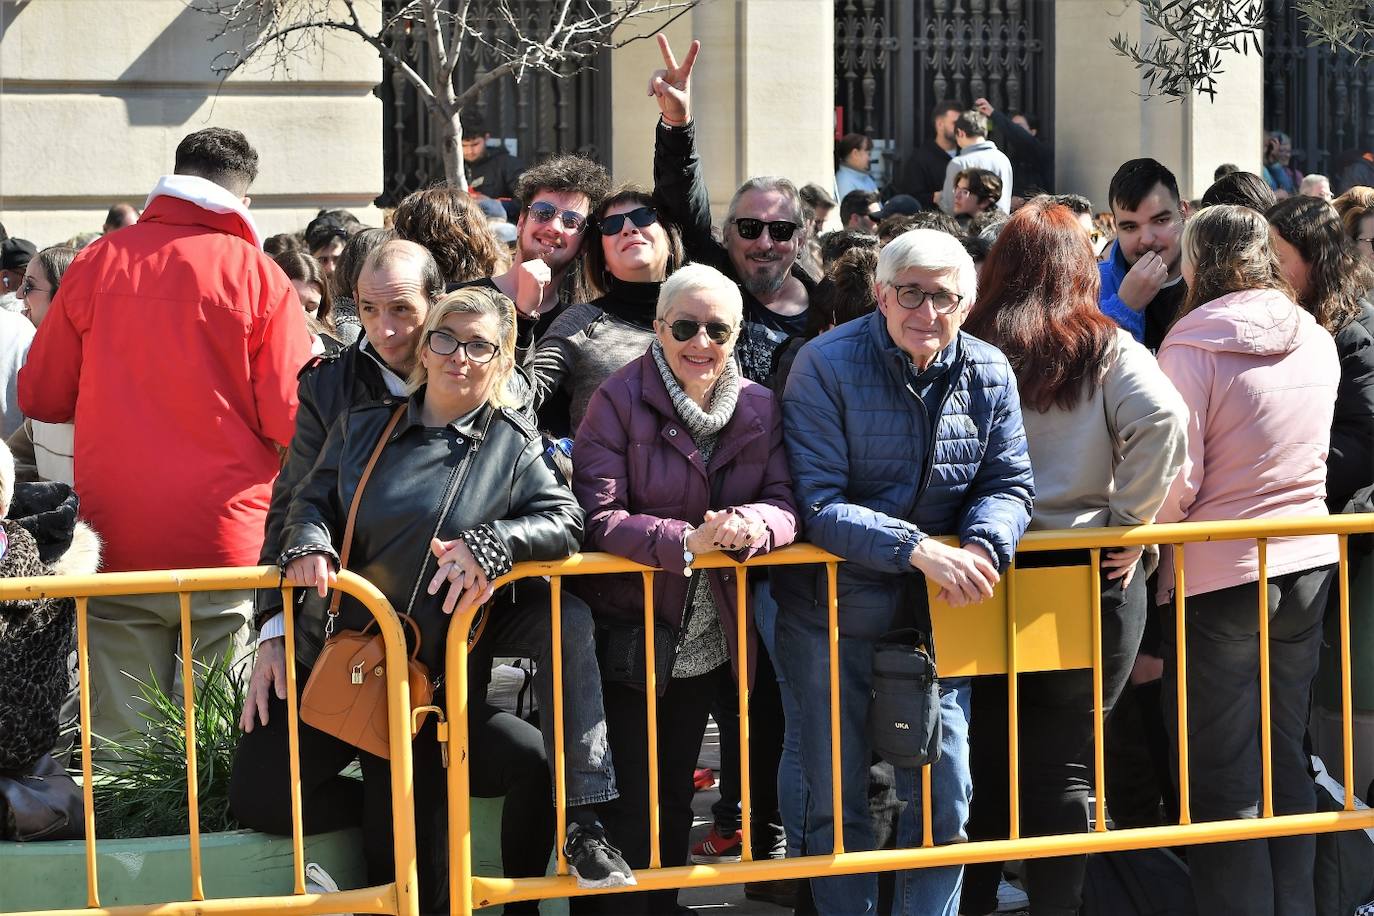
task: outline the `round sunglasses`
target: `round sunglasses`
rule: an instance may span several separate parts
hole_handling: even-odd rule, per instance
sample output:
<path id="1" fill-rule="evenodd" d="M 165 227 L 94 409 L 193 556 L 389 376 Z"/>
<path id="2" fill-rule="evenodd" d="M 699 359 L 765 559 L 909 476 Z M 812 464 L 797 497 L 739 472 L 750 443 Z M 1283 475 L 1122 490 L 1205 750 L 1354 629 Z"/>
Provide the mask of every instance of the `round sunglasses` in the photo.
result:
<path id="1" fill-rule="evenodd" d="M 679 342 L 686 342 L 691 340 L 695 337 L 704 329 L 710 342 L 720 345 L 725 344 L 730 338 L 734 330 L 732 326 L 723 322 L 699 322 L 689 319 L 680 319 L 670 323 L 664 322 L 675 340 Z"/>
<path id="2" fill-rule="evenodd" d="M 626 212 L 604 217 L 597 220 L 597 224 L 601 234 L 608 237 L 618 235 L 623 229 L 627 219 L 637 228 L 643 229 L 658 221 L 658 215 L 656 209 L 652 207 L 644 206 Z"/>
<path id="3" fill-rule="evenodd" d="M 529 205 L 526 213 L 540 223 L 549 223 L 557 216 L 565 231 L 576 234 L 580 233 L 586 229 L 588 221 L 587 217 L 573 210 L 561 210 L 546 201 L 540 201 Z"/>

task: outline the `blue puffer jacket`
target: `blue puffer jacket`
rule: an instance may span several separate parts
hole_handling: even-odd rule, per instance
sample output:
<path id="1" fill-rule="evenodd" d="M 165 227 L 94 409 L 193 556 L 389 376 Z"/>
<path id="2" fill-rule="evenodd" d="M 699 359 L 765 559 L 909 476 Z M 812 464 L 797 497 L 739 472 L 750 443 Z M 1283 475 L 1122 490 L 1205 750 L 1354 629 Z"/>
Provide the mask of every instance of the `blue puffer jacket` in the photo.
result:
<path id="1" fill-rule="evenodd" d="M 883 315 L 877 312 L 833 330 L 805 346 L 797 357 L 783 395 L 784 437 L 806 540 L 849 560 L 839 568 L 838 589 L 842 635 L 872 639 L 889 630 L 898 606 L 912 600 L 924 607 L 923 581 L 909 562 L 914 546 L 927 535 L 957 534 L 963 543 L 981 542 L 1006 569 L 1031 516 L 1033 481 L 1014 375 L 1000 350 L 960 332 L 942 357 L 951 359 L 947 391 L 940 402 L 934 442 L 926 406 L 910 387 L 909 359 L 890 338 Z M 824 567 L 781 567 L 771 571 L 774 593 L 783 613 L 800 613 L 819 625 L 826 619 L 827 585 Z"/>
<path id="2" fill-rule="evenodd" d="M 1117 292 L 1129 269 L 1120 253 L 1119 242 L 1112 241 L 1109 256 L 1099 262 L 1100 280 L 1100 309 L 1122 328 L 1131 334 L 1138 343 L 1144 343 L 1145 326 L 1143 313 L 1134 311 L 1121 300 Z"/>

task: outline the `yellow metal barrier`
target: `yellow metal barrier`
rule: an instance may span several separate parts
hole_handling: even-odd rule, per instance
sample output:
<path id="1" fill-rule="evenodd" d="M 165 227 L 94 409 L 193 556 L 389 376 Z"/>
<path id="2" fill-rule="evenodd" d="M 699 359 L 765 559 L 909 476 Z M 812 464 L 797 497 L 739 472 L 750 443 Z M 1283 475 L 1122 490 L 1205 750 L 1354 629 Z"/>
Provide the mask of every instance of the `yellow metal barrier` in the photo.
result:
<path id="1" fill-rule="evenodd" d="M 644 625 L 652 633 L 654 569 L 605 554 L 581 554 L 563 561 L 520 564 L 497 584 L 533 577 L 550 577 L 555 719 L 555 803 L 558 809 L 558 856 L 555 876 L 517 879 L 472 875 L 467 714 L 468 618 L 456 620 L 448 638 L 447 661 L 453 765 L 449 769 L 451 911 L 466 916 L 473 908 L 524 900 L 859 873 L 1374 828 L 1374 812 L 1354 809 L 1349 602 L 1348 535 L 1374 532 L 1374 514 L 1035 532 L 1021 540 L 1019 553 L 1085 549 L 1091 558 L 1090 567 L 1008 570 L 992 599 L 977 606 L 953 609 L 931 598 L 932 617 L 943 676 L 1008 674 L 1011 801 L 1010 839 L 937 846 L 931 842 L 930 767 L 922 775 L 925 846 L 915 849 L 844 852 L 840 800 L 837 570 L 842 559 L 808 545 L 794 545 L 739 565 L 720 553 L 697 557 L 696 569 L 734 569 L 741 608 L 746 594 L 746 569 L 823 564 L 828 577 L 832 779 L 835 848 L 832 854 L 770 861 L 750 861 L 747 672 L 739 666 L 742 862 L 661 868 L 659 858 L 658 779 L 654 639 L 644 639 L 648 733 L 650 867 L 636 870 L 636 887 L 593 891 L 578 889 L 561 852 L 566 801 L 562 717 L 560 610 L 562 582 L 565 577 L 637 572 L 644 576 Z M 1188 799 L 1186 652 L 1183 544 L 1217 540 L 1257 539 L 1263 578 L 1268 538 L 1338 534 L 1344 749 L 1345 810 L 1337 812 L 1273 816 L 1268 712 L 1268 645 L 1261 639 L 1263 734 L 1263 810 L 1260 818 L 1193 824 Z M 1159 544 L 1174 551 L 1176 578 L 1180 824 L 1160 827 L 1107 831 L 1105 811 L 1100 593 L 1096 572 L 1103 550 Z M 1020 836 L 1017 763 L 1017 673 L 1091 667 L 1094 699 L 1094 762 L 1099 807 L 1094 832 L 1026 838 Z M 1267 629 L 1267 611 L 1261 586 L 1260 626 Z M 740 645 L 744 645 L 746 615 L 739 614 Z"/>
<path id="2" fill-rule="evenodd" d="M 286 913 L 312 914 L 359 912 L 414 916 L 418 915 L 409 686 L 405 677 L 407 653 L 402 625 L 384 595 L 369 582 L 347 571 L 339 573 L 337 588 L 357 599 L 378 621 L 390 676 L 387 690 L 391 756 L 391 784 L 396 880 L 389 884 L 325 894 L 306 894 L 300 780 L 294 619 L 285 614 L 285 638 L 294 871 L 294 890 L 291 896 L 204 899 L 195 741 L 187 741 L 190 867 L 188 900 L 151 905 L 101 907 L 99 895 L 93 798 L 88 659 L 87 601 L 92 597 L 176 593 L 180 600 L 186 722 L 193 721 L 195 679 L 192 670 L 190 593 L 205 591 L 278 588 L 282 580 L 276 567 L 257 567 L 98 574 L 90 576 L 0 579 L 0 600 L 71 597 L 76 599 L 79 655 L 82 767 L 85 813 L 87 909 L 40 911 L 45 914 L 132 916 L 221 913 L 242 915 Z M 285 607 L 292 607 L 292 586 L 281 587 Z"/>

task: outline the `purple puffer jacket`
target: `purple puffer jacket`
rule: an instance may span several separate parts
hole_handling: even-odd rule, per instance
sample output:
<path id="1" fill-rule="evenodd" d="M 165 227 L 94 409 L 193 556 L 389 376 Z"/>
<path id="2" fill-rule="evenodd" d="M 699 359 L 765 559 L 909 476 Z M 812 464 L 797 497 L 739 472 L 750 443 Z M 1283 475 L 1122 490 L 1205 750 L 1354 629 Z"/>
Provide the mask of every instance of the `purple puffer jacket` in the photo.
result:
<path id="1" fill-rule="evenodd" d="M 767 388 L 742 379 L 736 410 L 720 434 L 708 468 L 676 412 L 651 353 L 647 353 L 609 377 L 592 397 L 575 439 L 573 489 L 587 516 L 583 549 L 607 552 L 665 570 L 654 577 L 654 606 L 658 619 L 677 631 L 682 623 L 688 579 L 684 575 L 684 536 L 689 527 L 701 524 L 707 509 L 731 507 L 766 524 L 769 534 L 761 546 L 732 554 L 739 561 L 793 542 L 798 527 L 782 433 L 780 407 Z M 578 589 L 596 615 L 628 621 L 643 621 L 643 580 L 639 574 L 578 578 Z M 708 575 L 736 673 L 738 669 L 736 582 L 733 570 L 713 570 Z M 752 608 L 747 609 L 749 675 L 752 683 L 756 646 Z"/>

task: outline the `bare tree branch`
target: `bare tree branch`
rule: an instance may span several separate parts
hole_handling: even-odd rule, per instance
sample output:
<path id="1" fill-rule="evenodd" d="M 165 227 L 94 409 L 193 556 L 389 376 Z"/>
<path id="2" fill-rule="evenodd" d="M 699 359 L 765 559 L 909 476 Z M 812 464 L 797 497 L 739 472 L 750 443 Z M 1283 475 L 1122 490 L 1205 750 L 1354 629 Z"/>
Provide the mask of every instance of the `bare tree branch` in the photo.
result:
<path id="1" fill-rule="evenodd" d="M 205 15 L 216 24 L 211 41 L 231 41 L 239 47 L 218 53 L 211 67 L 225 78 L 255 60 L 273 69 L 289 70 L 292 63 L 323 51 L 323 36 L 346 33 L 366 43 L 414 88 L 436 121 L 449 180 L 463 186 L 461 157 L 457 142 L 460 112 L 478 101 L 486 89 L 505 78 L 520 81 L 534 71 L 562 80 L 593 65 L 597 55 L 642 38 L 675 21 L 700 0 L 556 0 L 539 6 L 540 14 L 523 17 L 509 0 L 384 0 L 380 25 L 374 32 L 363 25 L 357 4 L 366 0 L 184 0 L 188 7 Z M 424 37 L 427 65 L 419 66 L 406 51 L 408 33 L 417 26 Z M 655 29 L 627 37 L 616 37 L 616 31 L 629 22 L 651 15 Z M 490 63 L 462 84 L 457 81 L 460 62 L 479 56 Z"/>

